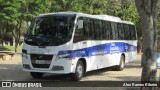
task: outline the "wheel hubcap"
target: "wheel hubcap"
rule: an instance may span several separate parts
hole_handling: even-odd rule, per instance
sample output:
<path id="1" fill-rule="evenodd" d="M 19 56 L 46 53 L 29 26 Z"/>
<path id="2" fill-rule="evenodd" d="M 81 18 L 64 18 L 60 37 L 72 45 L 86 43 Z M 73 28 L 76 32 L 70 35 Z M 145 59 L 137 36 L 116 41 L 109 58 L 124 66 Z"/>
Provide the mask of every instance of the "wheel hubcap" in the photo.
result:
<path id="1" fill-rule="evenodd" d="M 81 77 L 83 72 L 82 67 L 81 65 L 78 65 L 77 69 L 78 77 Z"/>
<path id="2" fill-rule="evenodd" d="M 122 69 L 124 66 L 124 62 L 122 60 L 122 67 L 121 65 Z"/>
<path id="3" fill-rule="evenodd" d="M 124 58 L 122 56 L 121 61 L 121 68 L 124 68 Z"/>

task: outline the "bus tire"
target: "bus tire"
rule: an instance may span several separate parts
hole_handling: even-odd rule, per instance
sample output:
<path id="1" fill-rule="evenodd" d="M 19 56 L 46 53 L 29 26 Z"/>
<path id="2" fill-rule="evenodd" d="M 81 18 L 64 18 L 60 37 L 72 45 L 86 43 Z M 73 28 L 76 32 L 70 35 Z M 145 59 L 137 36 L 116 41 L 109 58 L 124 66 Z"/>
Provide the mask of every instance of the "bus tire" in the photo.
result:
<path id="1" fill-rule="evenodd" d="M 41 78 L 43 75 L 43 73 L 35 72 L 30 72 L 31 76 L 34 78 Z"/>
<path id="2" fill-rule="evenodd" d="M 122 71 L 124 69 L 125 63 L 125 57 L 122 55 L 121 54 L 120 61 L 120 62 L 116 69 L 119 71 Z"/>
<path id="3" fill-rule="evenodd" d="M 73 81 L 77 81 L 81 80 L 84 74 L 84 65 L 82 61 L 80 59 L 77 63 L 75 73 L 71 73 L 71 78 Z"/>

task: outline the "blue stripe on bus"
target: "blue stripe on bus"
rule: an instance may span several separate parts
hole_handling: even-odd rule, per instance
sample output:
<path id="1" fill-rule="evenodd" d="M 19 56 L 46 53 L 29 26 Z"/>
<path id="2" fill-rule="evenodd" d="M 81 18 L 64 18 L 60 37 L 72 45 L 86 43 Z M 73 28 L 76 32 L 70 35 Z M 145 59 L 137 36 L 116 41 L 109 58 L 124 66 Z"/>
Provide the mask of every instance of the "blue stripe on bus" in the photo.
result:
<path id="1" fill-rule="evenodd" d="M 127 43 L 121 42 L 111 42 L 113 43 L 108 43 L 94 46 L 81 49 L 76 50 L 72 50 L 60 51 L 58 53 L 58 57 L 63 58 L 70 58 L 83 57 L 94 56 L 108 54 L 121 53 L 126 52 L 137 51 L 137 46 L 132 45 Z"/>

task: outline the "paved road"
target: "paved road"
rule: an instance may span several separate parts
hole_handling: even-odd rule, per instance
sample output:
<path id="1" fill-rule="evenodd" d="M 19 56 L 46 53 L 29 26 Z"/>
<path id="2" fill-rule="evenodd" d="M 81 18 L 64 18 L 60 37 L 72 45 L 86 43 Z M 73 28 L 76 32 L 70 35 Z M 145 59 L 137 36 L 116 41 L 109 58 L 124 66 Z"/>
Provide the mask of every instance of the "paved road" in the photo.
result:
<path id="1" fill-rule="evenodd" d="M 26 72 L 22 71 L 21 56 L 22 55 L 15 55 L 12 60 L 0 60 L 0 81 L 4 80 L 21 81 L 40 81 L 44 80 L 49 81 L 70 81 L 69 75 L 54 75 L 48 74 L 44 75 L 44 77 L 40 79 L 36 79 L 32 78 L 28 72 Z M 140 66 L 140 55 L 138 55 L 137 60 L 134 61 L 126 64 L 125 69 L 122 71 L 115 71 L 111 68 L 109 68 L 93 71 L 86 73 L 84 79 L 83 77 L 82 81 L 140 81 L 141 72 L 142 68 Z M 117 89 L 118 88 L 108 88 L 98 87 L 94 88 L 88 87 L 87 89 L 98 90 L 101 89 L 106 90 L 110 89 L 109 90 Z M 70 89 L 75 90 L 85 89 L 87 88 L 82 87 L 78 88 L 77 87 L 71 88 L 68 87 L 64 89 L 70 90 Z M 64 88 L 60 87 L 58 87 L 56 88 L 53 89 L 63 90 Z M 9 90 L 9 88 L 2 88 L 4 90 Z M 125 88 L 120 88 L 118 89 L 123 90 Z M 133 88 L 131 89 L 126 89 L 128 90 L 132 90 Z M 159 73 L 160 71 L 160 70 L 158 71 Z M 37 90 L 36 87 L 35 90 Z M 134 89 L 136 90 L 138 88 Z M 23 88 L 26 89 L 28 88 Z M 43 88 L 39 89 L 40 90 Z M 1 88 L 0 89 L 1 90 Z"/>

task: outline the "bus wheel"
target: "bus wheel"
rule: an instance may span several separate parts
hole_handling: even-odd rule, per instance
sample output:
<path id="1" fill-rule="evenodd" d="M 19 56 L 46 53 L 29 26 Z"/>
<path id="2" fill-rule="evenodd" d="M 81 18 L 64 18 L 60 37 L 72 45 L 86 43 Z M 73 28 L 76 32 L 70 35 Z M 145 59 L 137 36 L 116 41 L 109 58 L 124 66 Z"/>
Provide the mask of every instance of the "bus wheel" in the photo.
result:
<path id="1" fill-rule="evenodd" d="M 35 72 L 30 72 L 31 76 L 34 78 L 41 78 L 43 75 L 43 73 Z"/>
<path id="2" fill-rule="evenodd" d="M 73 72 L 71 75 L 71 79 L 75 81 L 77 81 L 81 80 L 82 76 L 83 78 L 84 72 L 84 66 L 81 60 L 80 59 L 77 63 L 76 69 L 74 74 Z"/>
<path id="3" fill-rule="evenodd" d="M 117 67 L 118 72 L 119 71 L 122 71 L 124 69 L 125 63 L 125 59 L 123 55 L 121 55 L 120 62 L 120 63 Z"/>

